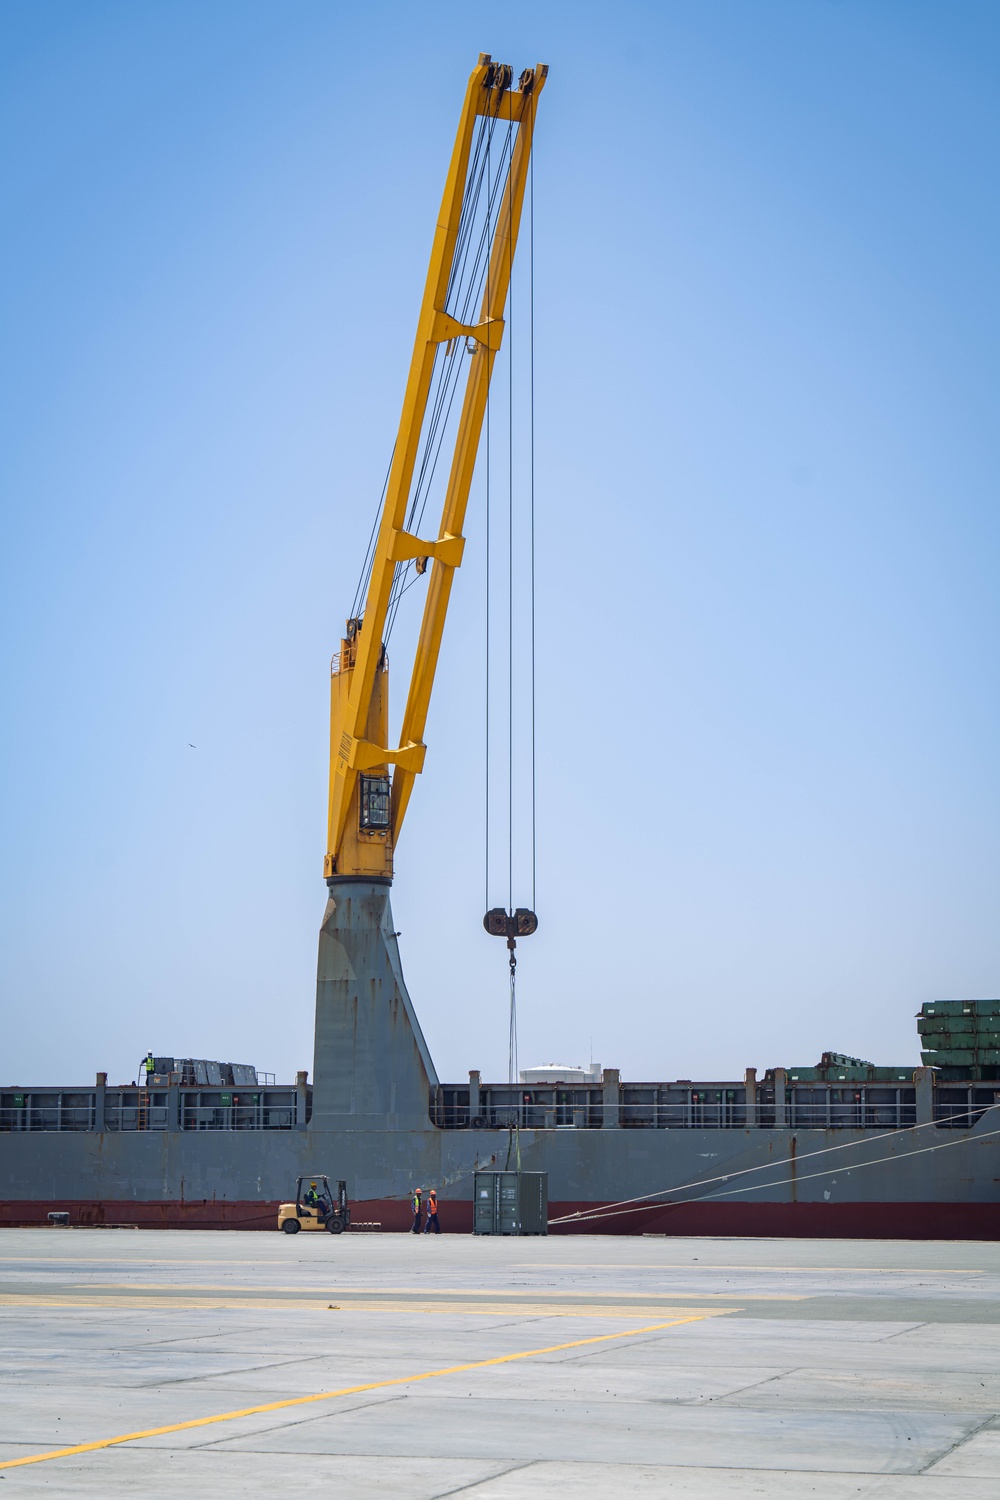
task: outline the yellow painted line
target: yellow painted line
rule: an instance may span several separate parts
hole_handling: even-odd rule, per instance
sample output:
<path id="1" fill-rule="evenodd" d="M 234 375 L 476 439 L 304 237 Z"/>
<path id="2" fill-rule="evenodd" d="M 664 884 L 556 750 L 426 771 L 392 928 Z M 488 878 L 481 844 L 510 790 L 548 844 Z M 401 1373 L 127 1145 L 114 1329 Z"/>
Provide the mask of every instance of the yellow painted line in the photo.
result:
<path id="1" fill-rule="evenodd" d="M 644 1273 L 668 1270 L 692 1270 L 695 1265 L 699 1271 L 738 1271 L 763 1274 L 814 1273 L 928 1275 L 996 1275 L 992 1268 L 958 1268 L 815 1266 L 803 1264 L 792 1266 L 733 1264 L 715 1264 L 703 1260 L 674 1263 L 637 1261 L 609 1263 L 589 1262 L 511 1262 L 511 1269 L 517 1272 L 525 1270 L 569 1269 L 573 1270 L 612 1269 Z M 206 1265 L 221 1267 L 232 1265 L 263 1266 L 260 1259 L 233 1259 L 222 1257 L 195 1259 L 180 1256 L 173 1258 L 150 1258 L 137 1254 L 134 1259 L 124 1255 L 102 1257 L 24 1255 L 0 1256 L 0 1263 L 29 1264 L 33 1269 L 50 1264 L 91 1264 L 105 1266 L 121 1265 L 128 1270 L 152 1265 L 177 1266 Z M 383 1291 L 409 1290 L 405 1288 L 382 1288 Z M 280 1262 L 266 1262 L 268 1268 Z"/>
<path id="2" fill-rule="evenodd" d="M 609 1263 L 574 1262 L 556 1263 L 521 1263 L 516 1270 L 570 1269 L 575 1270 L 606 1269 L 626 1270 L 638 1273 L 678 1270 L 691 1271 L 696 1265 L 698 1273 L 717 1271 L 734 1271 L 761 1274 L 814 1273 L 920 1275 L 993 1275 L 996 1271 L 983 1268 L 957 1268 L 817 1266 L 802 1264 L 795 1266 L 782 1266 L 735 1264 L 716 1264 L 706 1261 L 697 1260 L 680 1263 L 649 1262 Z"/>
<path id="3" fill-rule="evenodd" d="M 71 1299 L 49 1294 L 0 1295 L 0 1307 L 46 1309 L 113 1309 L 147 1312 L 161 1310 L 328 1310 L 332 1305 L 337 1311 L 382 1312 L 401 1314 L 518 1317 L 595 1317 L 638 1320 L 695 1314 L 703 1318 L 741 1310 L 741 1306 L 677 1306 L 658 1304 L 626 1304 L 525 1302 L 516 1304 L 439 1302 L 425 1298 L 409 1302 L 350 1299 L 331 1303 L 329 1299 L 338 1297 L 337 1291 L 317 1297 L 272 1299 L 161 1297 L 156 1298 L 77 1295 Z"/>
<path id="4" fill-rule="evenodd" d="M 298 1397 L 99 1440 L 21 1458 L 0 1462 L 0 1470 L 28 1465 L 100 1450 L 138 1440 L 171 1434 L 336 1398 L 485 1368 L 595 1343 L 655 1332 L 684 1323 L 703 1320 L 698 1316 L 687 1316 L 679 1319 L 615 1333 L 589 1337 L 551 1346 L 529 1350 L 437 1370 Z"/>
<path id="5" fill-rule="evenodd" d="M 138 1265 L 211 1265 L 215 1266 L 236 1265 L 246 1265 L 261 1266 L 260 1260 L 219 1257 L 200 1259 L 181 1256 L 170 1258 L 149 1258 L 139 1253 L 132 1259 L 126 1256 L 105 1256 L 99 1257 L 34 1255 L 0 1256 L 0 1263 L 29 1263 L 34 1266 L 41 1264 L 91 1264 L 107 1266 L 117 1264 L 129 1266 Z"/>
<path id="6" fill-rule="evenodd" d="M 532 1299 L 558 1299 L 558 1305 L 573 1306 L 628 1305 L 649 1311 L 652 1315 L 678 1300 L 806 1301 L 815 1293 L 752 1293 L 713 1291 L 677 1291 L 656 1293 L 618 1288 L 616 1292 L 588 1291 L 558 1291 L 545 1287 L 528 1287 L 516 1289 L 387 1288 L 364 1288 L 333 1284 L 325 1287 L 291 1286 L 261 1287 L 204 1285 L 176 1282 L 165 1284 L 139 1282 L 129 1283 L 73 1282 L 57 1292 L 30 1294 L 7 1293 L 12 1297 L 41 1295 L 63 1299 L 59 1305 L 66 1305 L 69 1297 L 100 1295 L 131 1302 L 145 1294 L 162 1292 L 190 1298 L 215 1295 L 231 1298 L 247 1297 L 258 1292 L 271 1295 L 284 1294 L 301 1299 L 339 1297 L 346 1299 L 386 1300 L 390 1298 L 456 1299 L 456 1310 L 461 1302 L 487 1299 L 498 1304 L 523 1302 Z M 403 1308 L 409 1304 L 399 1300 L 390 1304 Z M 622 1298 L 632 1298 L 631 1304 L 622 1304 Z M 0 1293 L 0 1306 L 5 1299 Z"/>

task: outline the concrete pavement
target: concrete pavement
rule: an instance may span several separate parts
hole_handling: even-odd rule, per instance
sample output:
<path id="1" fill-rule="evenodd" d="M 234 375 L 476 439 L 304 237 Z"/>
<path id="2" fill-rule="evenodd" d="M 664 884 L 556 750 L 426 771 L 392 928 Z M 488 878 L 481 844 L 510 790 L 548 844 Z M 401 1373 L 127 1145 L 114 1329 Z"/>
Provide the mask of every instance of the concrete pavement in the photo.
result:
<path id="1" fill-rule="evenodd" d="M 575 1237 L 513 1240 L 354 1234 L 285 1237 L 260 1233 L 41 1229 L 0 1231 L 0 1308 L 6 1353 L 0 1372 L 0 1482 L 2 1494 L 271 1496 L 283 1491 L 424 1500 L 456 1495 L 482 1500 L 550 1496 L 803 1497 L 819 1500 L 996 1500 L 1000 1487 L 1000 1245 L 977 1243 Z M 12 1468 L 6 1462 L 163 1428 L 158 1434 Z"/>

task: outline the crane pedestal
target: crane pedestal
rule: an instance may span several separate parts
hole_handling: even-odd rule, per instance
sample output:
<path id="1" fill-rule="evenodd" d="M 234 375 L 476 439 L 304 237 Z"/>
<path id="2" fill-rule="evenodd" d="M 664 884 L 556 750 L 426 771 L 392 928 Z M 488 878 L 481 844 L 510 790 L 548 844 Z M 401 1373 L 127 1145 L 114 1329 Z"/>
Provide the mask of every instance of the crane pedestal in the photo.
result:
<path id="1" fill-rule="evenodd" d="M 337 878 L 328 881 L 329 895 L 319 940 L 311 1130 L 429 1129 L 429 1093 L 438 1080 L 404 981 L 392 918 L 389 880 Z"/>

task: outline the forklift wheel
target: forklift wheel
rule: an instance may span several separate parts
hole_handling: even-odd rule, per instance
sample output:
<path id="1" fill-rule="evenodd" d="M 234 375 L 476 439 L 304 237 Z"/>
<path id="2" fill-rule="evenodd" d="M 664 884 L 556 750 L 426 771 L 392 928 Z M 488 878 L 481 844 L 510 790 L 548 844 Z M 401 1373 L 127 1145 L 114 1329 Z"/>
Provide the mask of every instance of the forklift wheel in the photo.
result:
<path id="1" fill-rule="evenodd" d="M 282 1228 L 286 1234 L 294 1234 L 300 1231 L 300 1225 L 297 1218 L 286 1218 L 283 1223 Z"/>
<path id="2" fill-rule="evenodd" d="M 331 1215 L 327 1221 L 327 1230 L 333 1234 L 340 1234 L 344 1227 L 343 1222 L 339 1216 L 335 1215 Z"/>

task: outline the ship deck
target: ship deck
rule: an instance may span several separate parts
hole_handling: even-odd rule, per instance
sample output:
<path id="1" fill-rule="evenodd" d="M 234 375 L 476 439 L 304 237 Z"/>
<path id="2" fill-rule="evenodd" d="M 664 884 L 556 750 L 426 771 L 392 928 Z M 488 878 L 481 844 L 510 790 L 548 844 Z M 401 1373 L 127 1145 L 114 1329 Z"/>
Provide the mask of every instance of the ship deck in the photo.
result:
<path id="1" fill-rule="evenodd" d="M 736 1497 L 758 1492 L 773 1497 L 994 1500 L 1000 1459 L 1000 1244 L 978 1242 L 639 1238 L 489 1239 L 368 1234 L 276 1236 L 241 1232 L 32 1229 L 0 1231 L 0 1298 L 7 1356 L 0 1374 L 0 1468 L 6 1494 L 143 1495 L 391 1494 L 398 1500 L 461 1495 L 483 1500 L 527 1500 L 559 1494 Z"/>

